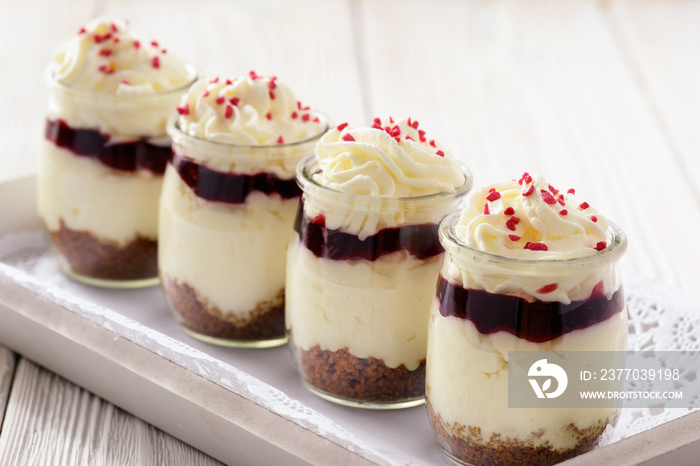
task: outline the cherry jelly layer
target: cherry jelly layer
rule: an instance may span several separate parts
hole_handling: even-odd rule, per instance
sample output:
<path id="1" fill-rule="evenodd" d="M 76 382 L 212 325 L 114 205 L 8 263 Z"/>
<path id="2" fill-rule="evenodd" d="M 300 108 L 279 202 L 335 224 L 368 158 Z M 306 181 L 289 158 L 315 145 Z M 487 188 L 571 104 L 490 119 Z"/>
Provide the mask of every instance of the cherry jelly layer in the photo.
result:
<path id="1" fill-rule="evenodd" d="M 133 141 L 110 144 L 110 136 L 93 129 L 71 128 L 62 120 L 46 120 L 45 138 L 59 147 L 67 150 L 78 156 L 94 158 L 105 165 L 118 170 L 127 171 L 147 170 L 157 175 L 162 175 L 171 156 L 171 147 L 150 144 L 146 139 L 138 139 Z"/>
<path id="2" fill-rule="evenodd" d="M 277 194 L 284 199 L 291 199 L 301 196 L 301 191 L 294 178 L 286 180 L 282 179 L 271 173 L 242 174 L 223 172 L 211 169 L 179 154 L 174 153 L 171 163 L 182 179 L 195 193 L 199 197 L 205 200 L 223 202 L 231 204 L 242 204 L 251 192 L 258 191 L 268 195 Z"/>
<path id="3" fill-rule="evenodd" d="M 622 286 L 609 298 L 604 294 L 602 282 L 597 285 L 588 299 L 565 304 L 558 302 L 528 301 L 514 296 L 488 293 L 482 290 L 468 289 L 450 282 L 441 275 L 438 280 L 437 295 L 439 302 L 439 309 L 442 316 L 452 316 L 471 321 L 482 335 L 504 331 L 523 339 L 538 343 L 552 340 L 564 334 L 577 330 L 584 329 L 606 320 L 623 311 L 625 306 Z"/>
<path id="4" fill-rule="evenodd" d="M 303 245 L 317 257 L 335 260 L 350 260 L 363 259 L 369 261 L 374 261 L 384 255 L 399 251 L 405 250 L 419 259 L 427 259 L 445 252 L 438 239 L 438 225 L 430 223 L 386 228 L 362 240 L 356 235 L 338 230 L 330 229 L 326 227 L 324 215 L 319 215 L 310 220 L 303 212 L 303 204 L 300 204 L 294 227 Z"/>

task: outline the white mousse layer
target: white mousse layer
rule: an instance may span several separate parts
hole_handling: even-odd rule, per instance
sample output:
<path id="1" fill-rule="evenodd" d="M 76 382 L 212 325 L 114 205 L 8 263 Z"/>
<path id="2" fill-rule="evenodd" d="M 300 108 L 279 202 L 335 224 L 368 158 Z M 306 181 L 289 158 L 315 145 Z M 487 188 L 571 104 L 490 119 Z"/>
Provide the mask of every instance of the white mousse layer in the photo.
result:
<path id="1" fill-rule="evenodd" d="M 165 176 L 160 210 L 159 267 L 163 278 L 186 284 L 195 289 L 199 297 L 210 307 L 216 307 L 225 314 L 246 318 L 259 303 L 272 300 L 285 287 L 285 266 L 286 248 L 293 231 L 292 227 L 299 199 L 283 199 L 277 195 L 268 196 L 259 192 L 252 192 L 243 204 L 229 204 L 201 199 L 185 184 L 172 166 L 168 165 Z"/>
<path id="2" fill-rule="evenodd" d="M 517 439 L 536 448 L 547 444 L 560 451 L 574 448 L 578 440 L 565 429 L 571 424 L 581 429 L 597 426 L 600 421 L 613 420 L 616 410 L 612 408 L 582 408 L 560 409 L 528 408 L 508 408 L 508 351 L 619 351 L 625 349 L 627 330 L 626 309 L 605 321 L 584 329 L 568 333 L 548 342 L 533 343 L 503 331 L 487 335 L 480 333 L 471 321 L 451 316 L 443 318 L 435 301 L 431 310 L 426 381 L 428 401 L 448 425 L 457 424 L 478 427 L 484 442 L 488 443 L 493 435 L 500 435 L 500 440 Z"/>
<path id="3" fill-rule="evenodd" d="M 375 261 L 358 260 L 340 261 L 318 258 L 296 238 L 289 244 L 286 298 L 287 328 L 291 330 L 295 345 L 305 351 L 317 345 L 323 350 L 336 351 L 344 347 L 357 358 L 381 358 L 388 367 L 395 368 L 403 364 L 408 370 L 415 370 L 426 356 L 428 311 L 435 292 L 435 285 L 442 255 L 422 260 L 402 251 L 383 256 Z"/>
<path id="4" fill-rule="evenodd" d="M 89 232 L 101 240 L 115 241 L 121 245 L 129 244 L 137 236 L 156 240 L 158 232 L 158 199 L 163 179 L 148 171 L 120 172 L 88 157 L 80 157 L 43 139 L 38 176 L 38 213 L 50 231 L 58 230 L 62 219 L 68 229 Z"/>

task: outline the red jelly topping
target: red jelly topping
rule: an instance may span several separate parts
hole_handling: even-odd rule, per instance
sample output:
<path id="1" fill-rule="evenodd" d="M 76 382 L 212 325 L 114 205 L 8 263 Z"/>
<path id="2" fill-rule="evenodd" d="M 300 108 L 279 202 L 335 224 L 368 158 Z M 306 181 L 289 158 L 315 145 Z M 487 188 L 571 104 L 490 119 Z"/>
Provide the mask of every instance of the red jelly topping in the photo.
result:
<path id="1" fill-rule="evenodd" d="M 184 182 L 194 191 L 196 195 L 205 200 L 223 202 L 231 204 L 243 204 L 250 193 L 254 191 L 259 191 L 267 195 L 276 193 L 284 199 L 289 199 L 301 196 L 301 191 L 294 178 L 284 180 L 271 173 L 241 174 L 217 171 L 199 164 L 192 160 L 175 153 L 172 159 L 171 163 Z"/>
<path id="2" fill-rule="evenodd" d="M 444 250 L 438 240 L 438 224 L 407 225 L 399 227 L 385 228 L 361 241 L 357 235 L 338 230 L 328 229 L 325 223 L 325 218 L 321 215 L 311 219 L 303 214 L 303 204 L 301 204 L 296 218 L 294 229 L 299 235 L 301 241 L 315 256 L 333 260 L 354 260 L 361 259 L 373 261 L 384 255 L 399 251 L 404 250 L 420 259 L 428 258 L 441 254 Z"/>
<path id="3" fill-rule="evenodd" d="M 467 289 L 451 283 L 440 275 L 438 282 L 437 294 L 440 304 L 440 312 L 442 316 L 453 316 L 471 321 L 481 334 L 490 334 L 503 331 L 532 342 L 547 342 L 572 331 L 586 328 L 604 321 L 624 310 L 624 295 L 621 286 L 609 299 L 603 292 L 602 283 L 598 283 L 589 299 L 564 304 L 559 302 L 528 301 L 514 296 L 498 294 L 492 294 L 482 290 Z"/>
<path id="4" fill-rule="evenodd" d="M 105 165 L 118 170 L 133 171 L 144 169 L 160 175 L 164 173 L 167 163 L 171 156 L 171 146 L 159 146 L 151 144 L 145 139 L 138 139 L 134 141 L 115 144 L 109 144 L 110 137 L 93 129 L 74 129 L 61 120 L 47 120 L 45 130 L 46 139 L 54 143 L 59 147 L 71 151 L 74 155 L 94 158 Z"/>

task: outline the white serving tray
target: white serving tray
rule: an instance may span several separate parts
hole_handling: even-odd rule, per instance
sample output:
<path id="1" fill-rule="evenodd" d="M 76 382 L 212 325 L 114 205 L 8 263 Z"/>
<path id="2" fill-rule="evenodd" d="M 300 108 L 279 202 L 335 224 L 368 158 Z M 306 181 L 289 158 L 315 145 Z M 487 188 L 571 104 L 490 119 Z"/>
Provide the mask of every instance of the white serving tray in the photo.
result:
<path id="1" fill-rule="evenodd" d="M 0 343 L 227 464 L 388 464 L 452 464 L 441 452 L 430 427 L 424 406 L 391 412 L 368 411 L 339 406 L 317 398 L 301 385 L 287 347 L 259 350 L 228 349 L 208 345 L 186 336 L 174 323 L 158 287 L 139 290 L 111 290 L 92 287 L 69 280 L 56 270 L 46 251 L 35 212 L 35 177 L 29 177 L 0 184 Z M 571 460 L 572 465 L 614 461 L 618 464 L 638 464 L 644 461 L 695 458 L 700 452 L 700 412 L 695 412 Z"/>

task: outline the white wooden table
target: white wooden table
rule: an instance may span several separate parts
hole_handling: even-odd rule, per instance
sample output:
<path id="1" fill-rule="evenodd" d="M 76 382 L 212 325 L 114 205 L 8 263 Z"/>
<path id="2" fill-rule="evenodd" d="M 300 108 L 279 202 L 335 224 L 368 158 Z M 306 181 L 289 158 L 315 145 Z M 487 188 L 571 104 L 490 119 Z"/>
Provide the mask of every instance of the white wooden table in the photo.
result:
<path id="1" fill-rule="evenodd" d="M 275 74 L 291 86 L 300 99 L 326 112 L 337 122 L 366 123 L 376 116 L 411 116 L 473 169 L 477 184 L 517 177 L 524 171 L 540 173 L 558 186 L 573 187 L 628 233 L 630 245 L 624 261 L 639 273 L 682 289 L 700 300 L 700 59 L 700 2 L 675 0 L 478 0 L 294 0 L 207 1 L 173 0 L 34 0 L 27 2 L 0 1 L 0 182 L 36 172 L 46 98 L 43 74 L 56 44 L 75 33 L 86 20 L 99 15 L 127 18 L 144 39 L 159 39 L 168 49 L 192 60 L 207 75 L 237 76 L 253 69 L 263 74 Z M 65 380 L 0 346 L 0 464 L 212 464 L 216 461 Z"/>

